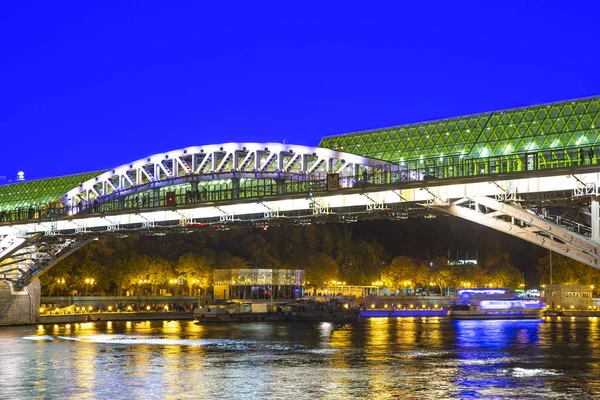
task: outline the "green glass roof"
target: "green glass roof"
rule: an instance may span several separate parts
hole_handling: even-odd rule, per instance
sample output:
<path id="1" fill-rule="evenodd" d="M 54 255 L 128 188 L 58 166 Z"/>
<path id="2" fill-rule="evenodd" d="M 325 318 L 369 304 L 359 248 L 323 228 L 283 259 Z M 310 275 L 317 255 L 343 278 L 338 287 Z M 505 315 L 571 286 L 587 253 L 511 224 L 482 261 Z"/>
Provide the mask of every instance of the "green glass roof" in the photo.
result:
<path id="1" fill-rule="evenodd" d="M 438 120 L 326 137 L 322 138 L 319 146 L 390 161 L 394 161 L 451 155 L 463 155 L 467 157 L 483 157 L 496 156 L 518 152 L 528 152 L 555 148 L 576 147 L 588 147 L 600 142 L 600 96 L 559 102 Z"/>
<path id="2" fill-rule="evenodd" d="M 97 171 L 73 175 L 9 184 L 0 186 L 0 211 L 13 211 L 18 208 L 23 209 L 31 206 L 35 206 L 43 207 L 85 181 L 99 175 L 103 171 Z"/>

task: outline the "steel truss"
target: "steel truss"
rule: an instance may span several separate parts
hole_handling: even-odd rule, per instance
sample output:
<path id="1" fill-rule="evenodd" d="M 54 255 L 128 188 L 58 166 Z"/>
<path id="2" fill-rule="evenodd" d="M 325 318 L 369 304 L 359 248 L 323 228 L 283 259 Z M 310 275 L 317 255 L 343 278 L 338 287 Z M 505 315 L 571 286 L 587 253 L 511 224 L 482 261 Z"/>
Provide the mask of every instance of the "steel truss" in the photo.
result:
<path id="1" fill-rule="evenodd" d="M 77 237 L 61 238 L 53 236 L 45 236 L 39 233 L 28 237 L 17 235 L 7 235 L 0 240 L 0 280 L 11 282 L 17 288 L 24 288 L 53 266 L 77 250 L 91 242 L 95 238 Z"/>
<path id="2" fill-rule="evenodd" d="M 120 166 L 82 183 L 65 194 L 61 199 L 62 205 L 77 213 L 79 204 L 113 194 L 121 196 L 146 190 L 189 182 L 238 178 L 259 178 L 284 179 L 293 175 L 303 175 L 337 173 L 340 177 L 357 176 L 366 169 L 368 173 L 372 173 L 374 168 L 390 171 L 391 167 L 389 162 L 324 148 L 275 143 L 226 143 L 192 147 L 155 155 Z"/>
<path id="3" fill-rule="evenodd" d="M 428 206 L 444 212 L 520 238 L 576 260 L 600 270 L 600 249 L 599 244 L 582 235 L 572 232 L 529 211 L 518 206 L 500 202 L 490 197 L 478 196 L 480 197 L 465 197 L 446 206 L 438 205 Z"/>

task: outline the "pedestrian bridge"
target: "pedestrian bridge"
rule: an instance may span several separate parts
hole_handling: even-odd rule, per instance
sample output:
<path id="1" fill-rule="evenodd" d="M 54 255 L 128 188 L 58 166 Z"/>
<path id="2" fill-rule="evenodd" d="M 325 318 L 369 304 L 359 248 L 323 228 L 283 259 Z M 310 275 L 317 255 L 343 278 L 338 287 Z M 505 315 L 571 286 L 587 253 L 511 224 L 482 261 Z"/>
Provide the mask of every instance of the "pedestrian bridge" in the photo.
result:
<path id="1" fill-rule="evenodd" d="M 600 165 L 565 156 L 575 149 L 563 149 L 561 162 L 542 162 L 544 154 L 538 154 L 536 165 L 527 165 L 529 155 L 515 155 L 498 160 L 493 158 L 466 160 L 453 167 L 420 168 L 324 149 L 274 144 L 226 144 L 177 150 L 135 161 L 87 178 L 47 203 L 4 212 L 0 227 L 0 256 L 5 262 L 0 273 L 3 277 L 19 280 L 25 286 L 35 275 L 35 268 L 23 267 L 23 263 L 35 264 L 41 272 L 100 235 L 133 230 L 156 234 L 168 230 L 213 229 L 222 230 L 245 226 L 266 227 L 277 224 L 307 224 L 315 222 L 353 222 L 363 219 L 402 219 L 419 215 L 430 217 L 447 213 L 514 235 L 596 267 L 600 265 L 597 227 L 593 223 L 593 203 L 597 195 Z"/>
<path id="2" fill-rule="evenodd" d="M 160 235 L 167 230 L 213 229 L 222 230 L 245 226 L 265 227 L 276 224 L 307 224 L 315 222 L 349 222 L 376 218 L 403 219 L 415 216 L 431 217 L 453 215 L 511 234 L 595 267 L 600 265 L 598 197 L 600 168 L 594 146 L 600 139 L 600 98 L 590 98 L 462 117 L 324 138 L 319 147 L 274 143 L 229 143 L 195 146 L 153 155 L 106 170 L 70 176 L 0 186 L 0 279 L 14 280 L 22 287 L 61 259 L 98 236 L 134 230 Z"/>

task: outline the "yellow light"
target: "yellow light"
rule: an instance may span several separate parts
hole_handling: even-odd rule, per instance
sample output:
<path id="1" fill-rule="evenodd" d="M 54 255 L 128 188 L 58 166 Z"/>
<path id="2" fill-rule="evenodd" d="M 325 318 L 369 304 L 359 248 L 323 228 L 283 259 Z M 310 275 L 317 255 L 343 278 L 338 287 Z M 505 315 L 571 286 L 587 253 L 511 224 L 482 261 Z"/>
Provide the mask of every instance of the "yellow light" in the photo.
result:
<path id="1" fill-rule="evenodd" d="M 412 309 L 413 308 L 413 304 L 410 304 L 410 308 Z"/>
<path id="2" fill-rule="evenodd" d="M 572 305 L 569 307 L 572 309 L 574 309 L 574 306 Z"/>
<path id="3" fill-rule="evenodd" d="M 127 308 L 128 311 L 131 311 L 132 309 L 131 305 L 130 307 L 129 305 Z"/>
<path id="4" fill-rule="evenodd" d="M 112 306 L 108 306 L 108 311 L 112 311 Z"/>
<path id="5" fill-rule="evenodd" d="M 59 308 L 55 308 L 55 312 L 58 312 L 59 310 Z"/>
<path id="6" fill-rule="evenodd" d="M 148 306 L 145 308 L 149 311 L 151 307 L 149 306 Z"/>
<path id="7" fill-rule="evenodd" d="M 165 305 L 164 308 L 167 312 L 169 309 L 168 305 Z"/>
<path id="8" fill-rule="evenodd" d="M 434 308 L 437 308 L 439 306 L 436 304 L 434 304 Z"/>
<path id="9" fill-rule="evenodd" d="M 43 307 L 39 309 L 39 313 L 44 313 L 45 311 L 45 310 Z"/>
<path id="10" fill-rule="evenodd" d="M 384 304 L 384 308 L 387 309 L 388 305 L 386 304 Z"/>
<path id="11" fill-rule="evenodd" d="M 344 308 L 348 309 L 348 307 L 349 307 L 347 303 L 345 305 L 344 303 Z"/>
<path id="12" fill-rule="evenodd" d="M 375 308 L 375 304 L 373 303 L 371 306 L 372 310 L 373 309 Z"/>
<path id="13" fill-rule="evenodd" d="M 92 306 L 89 306 L 89 307 L 90 312 L 93 308 Z"/>

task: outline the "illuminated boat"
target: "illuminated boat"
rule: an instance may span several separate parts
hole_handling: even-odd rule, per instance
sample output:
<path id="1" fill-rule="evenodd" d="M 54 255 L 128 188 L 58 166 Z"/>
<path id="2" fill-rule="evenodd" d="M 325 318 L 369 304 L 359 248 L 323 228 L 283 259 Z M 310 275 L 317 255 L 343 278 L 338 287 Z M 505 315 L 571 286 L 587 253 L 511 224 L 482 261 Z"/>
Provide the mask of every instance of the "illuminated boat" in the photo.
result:
<path id="1" fill-rule="evenodd" d="M 500 288 L 472 288 L 468 289 L 460 289 L 457 294 L 459 298 L 455 303 L 450 305 L 448 314 L 450 318 L 455 319 L 534 319 L 541 318 L 547 306 L 538 299 L 521 298 L 512 290 Z"/>

